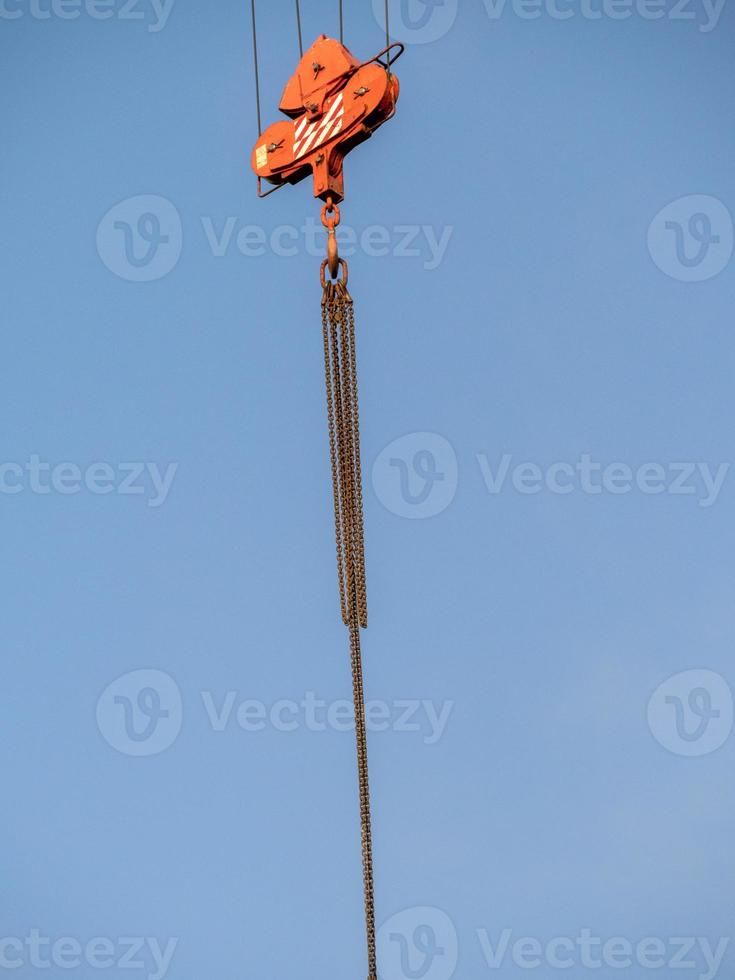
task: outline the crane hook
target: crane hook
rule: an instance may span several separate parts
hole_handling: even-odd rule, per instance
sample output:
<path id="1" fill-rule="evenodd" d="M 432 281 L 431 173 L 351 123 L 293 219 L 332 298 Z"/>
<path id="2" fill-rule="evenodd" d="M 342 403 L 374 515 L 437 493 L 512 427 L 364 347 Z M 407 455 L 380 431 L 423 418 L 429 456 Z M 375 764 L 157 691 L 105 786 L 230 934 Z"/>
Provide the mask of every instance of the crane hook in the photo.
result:
<path id="1" fill-rule="evenodd" d="M 338 205 L 334 203 L 333 198 L 329 196 L 326 203 L 321 210 L 321 220 L 328 233 L 327 248 L 327 257 L 326 264 L 332 279 L 336 279 L 338 275 L 341 262 L 338 251 L 338 246 L 335 231 L 336 227 L 340 224 L 341 216 Z"/>

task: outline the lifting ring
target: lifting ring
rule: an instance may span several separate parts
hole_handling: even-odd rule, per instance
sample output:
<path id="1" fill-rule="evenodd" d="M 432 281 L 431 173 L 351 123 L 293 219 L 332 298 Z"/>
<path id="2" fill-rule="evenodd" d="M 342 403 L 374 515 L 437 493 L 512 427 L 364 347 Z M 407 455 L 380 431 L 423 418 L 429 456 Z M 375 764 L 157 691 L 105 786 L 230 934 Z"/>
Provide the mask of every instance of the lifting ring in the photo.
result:
<path id="1" fill-rule="evenodd" d="M 342 280 L 337 280 L 336 275 L 332 277 L 335 281 L 334 283 L 330 282 L 329 285 L 339 283 L 343 286 L 346 287 L 348 283 L 348 266 L 346 261 L 340 258 L 337 263 L 338 267 L 341 267 L 342 271 Z M 325 259 L 321 264 L 320 271 L 320 283 L 325 290 L 328 284 L 325 274 L 328 264 L 328 260 Z"/>
<path id="2" fill-rule="evenodd" d="M 338 205 L 334 203 L 331 195 L 321 210 L 321 219 L 322 223 L 328 230 L 332 231 L 340 224 L 341 218 L 341 214 Z M 327 217 L 331 214 L 333 217 Z"/>

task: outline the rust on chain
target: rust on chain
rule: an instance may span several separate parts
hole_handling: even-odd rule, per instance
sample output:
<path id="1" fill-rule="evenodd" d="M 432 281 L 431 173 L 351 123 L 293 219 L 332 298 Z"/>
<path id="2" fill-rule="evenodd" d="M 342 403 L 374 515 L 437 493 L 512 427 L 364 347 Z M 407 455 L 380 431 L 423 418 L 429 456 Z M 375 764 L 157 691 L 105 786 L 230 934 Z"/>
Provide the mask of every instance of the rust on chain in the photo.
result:
<path id="1" fill-rule="evenodd" d="M 328 281 L 325 274 L 328 267 L 328 260 L 324 260 L 321 264 L 320 271 L 320 281 L 324 291 L 322 299 L 322 305 L 328 302 L 326 287 L 329 285 L 334 286 L 341 285 L 346 290 L 349 275 L 347 262 L 343 259 L 339 259 L 337 273 L 342 269 L 342 279 L 331 282 Z"/>
<path id="2" fill-rule="evenodd" d="M 347 266 L 342 259 L 343 278 L 333 281 L 327 281 L 323 262 L 321 274 L 323 288 L 322 317 L 330 454 L 332 474 L 338 571 L 342 617 L 346 625 L 350 625 L 349 607 L 350 595 L 355 595 L 359 626 L 367 626 L 362 484 L 354 307 L 347 285 Z"/>
<path id="3" fill-rule="evenodd" d="M 321 265 L 322 301 L 322 325 L 329 447 L 334 511 L 338 585 L 341 617 L 348 629 L 355 715 L 365 914 L 370 979 L 377 977 L 372 840 L 364 686 L 360 632 L 368 623 L 366 587 L 362 484 L 355 322 L 353 301 L 347 288 L 348 272 L 346 263 L 341 259 L 342 278 L 328 281 L 325 275 L 327 260 Z"/>

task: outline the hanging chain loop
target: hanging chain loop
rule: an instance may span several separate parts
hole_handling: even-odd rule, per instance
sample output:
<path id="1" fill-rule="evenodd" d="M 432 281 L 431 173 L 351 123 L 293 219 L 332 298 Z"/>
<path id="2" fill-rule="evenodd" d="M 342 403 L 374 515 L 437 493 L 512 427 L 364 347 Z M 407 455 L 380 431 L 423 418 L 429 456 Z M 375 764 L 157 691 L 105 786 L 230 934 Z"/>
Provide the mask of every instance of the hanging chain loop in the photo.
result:
<path id="1" fill-rule="evenodd" d="M 373 861 L 364 682 L 359 630 L 367 626 L 367 610 L 361 465 L 354 306 L 347 288 L 348 265 L 339 259 L 344 278 L 331 282 L 325 279 L 326 259 L 321 266 L 322 298 L 322 319 L 329 447 L 335 521 L 335 533 L 340 610 L 343 621 L 348 628 L 355 717 L 365 916 L 369 980 L 377 980 Z M 331 223 L 339 223 L 338 213 Z"/>

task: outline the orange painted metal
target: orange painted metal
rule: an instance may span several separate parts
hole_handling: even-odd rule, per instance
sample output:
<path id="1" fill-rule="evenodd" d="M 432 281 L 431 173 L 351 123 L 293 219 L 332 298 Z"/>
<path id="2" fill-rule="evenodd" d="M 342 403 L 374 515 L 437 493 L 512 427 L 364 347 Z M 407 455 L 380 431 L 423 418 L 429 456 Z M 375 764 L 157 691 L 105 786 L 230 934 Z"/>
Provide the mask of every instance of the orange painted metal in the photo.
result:
<path id="1" fill-rule="evenodd" d="M 327 265 L 332 279 L 336 279 L 338 275 L 339 265 L 339 261 L 338 247 L 336 237 L 336 228 L 340 223 L 341 219 L 340 208 L 334 203 L 331 194 L 327 202 L 322 209 L 321 214 L 321 220 L 328 233 L 327 250 Z"/>
<path id="2" fill-rule="evenodd" d="M 321 35 L 301 59 L 295 73 L 286 85 L 279 107 L 289 119 L 274 123 L 262 133 L 252 152 L 252 167 L 258 177 L 274 185 L 294 184 L 313 173 L 314 196 L 336 204 L 344 199 L 343 159 L 353 148 L 369 138 L 376 129 L 394 115 L 399 94 L 399 81 L 389 68 L 378 60 L 388 49 L 366 63 L 360 63 L 340 41 Z"/>

